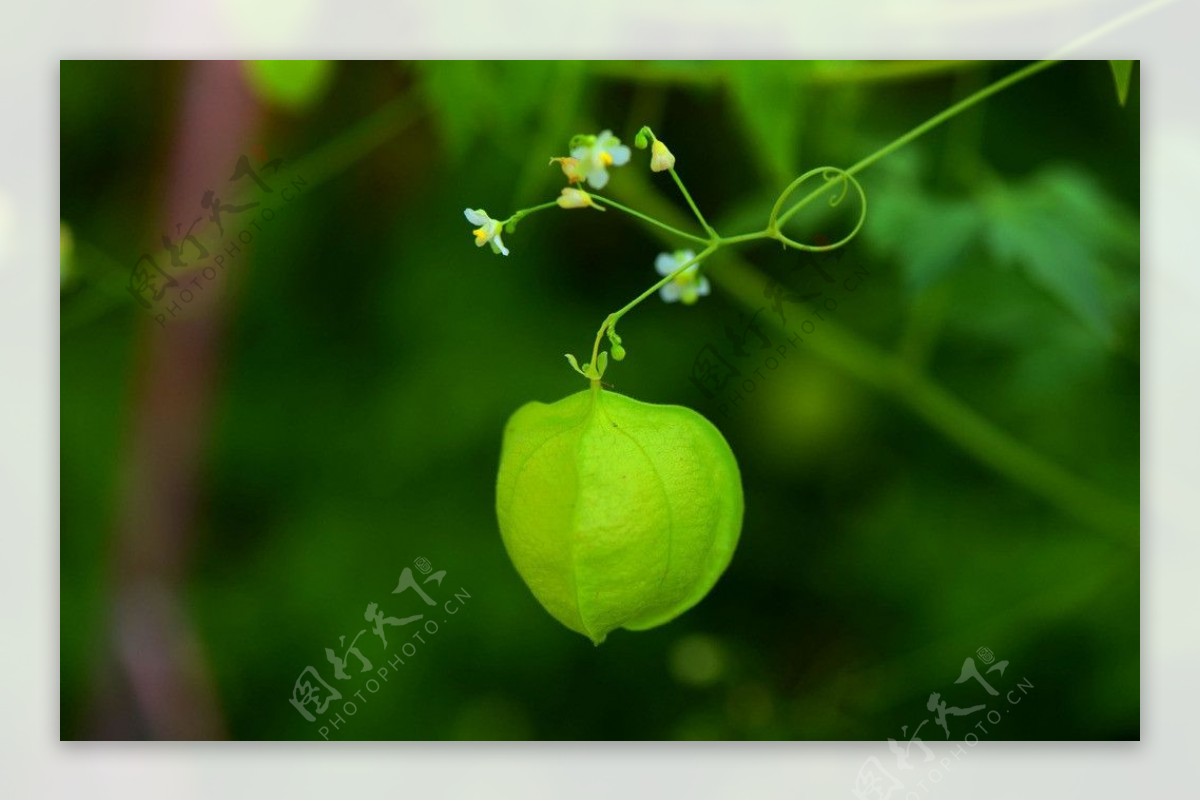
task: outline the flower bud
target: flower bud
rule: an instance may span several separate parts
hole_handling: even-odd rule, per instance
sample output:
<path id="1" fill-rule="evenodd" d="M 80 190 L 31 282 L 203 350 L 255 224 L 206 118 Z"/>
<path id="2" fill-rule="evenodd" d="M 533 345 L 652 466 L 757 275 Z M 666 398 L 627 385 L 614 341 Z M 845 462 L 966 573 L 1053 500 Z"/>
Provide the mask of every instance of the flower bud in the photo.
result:
<path id="1" fill-rule="evenodd" d="M 650 165 L 652 171 L 657 172 L 667 171 L 673 168 L 675 163 L 675 157 L 661 140 L 656 139 L 651 146 L 651 160 Z"/>
<path id="2" fill-rule="evenodd" d="M 583 181 L 585 176 L 581 170 L 580 164 L 578 158 L 568 157 L 556 157 L 550 159 L 550 164 L 559 163 L 563 173 L 570 183 L 579 183 Z"/>
<path id="3" fill-rule="evenodd" d="M 574 188 L 563 188 L 559 197 L 556 201 L 559 206 L 565 209 L 591 207 L 595 207 L 591 196 L 586 192 L 582 190 Z"/>

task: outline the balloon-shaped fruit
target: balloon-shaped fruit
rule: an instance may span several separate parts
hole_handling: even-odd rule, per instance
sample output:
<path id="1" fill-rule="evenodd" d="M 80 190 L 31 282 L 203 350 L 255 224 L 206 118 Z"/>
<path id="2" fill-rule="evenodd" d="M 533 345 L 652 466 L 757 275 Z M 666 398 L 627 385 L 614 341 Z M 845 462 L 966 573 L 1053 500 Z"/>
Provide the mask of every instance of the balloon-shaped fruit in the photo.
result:
<path id="1" fill-rule="evenodd" d="M 589 388 L 551 404 L 530 402 L 513 414 L 505 429 L 497 487 L 497 511 L 503 542 L 514 565 L 539 602 L 562 624 L 600 644 L 613 629 L 643 630 L 667 623 L 697 603 L 709 592 L 731 560 L 743 522 L 743 489 L 734 455 L 720 432 L 700 414 L 680 406 L 648 404 L 602 389 L 598 381 Z"/>

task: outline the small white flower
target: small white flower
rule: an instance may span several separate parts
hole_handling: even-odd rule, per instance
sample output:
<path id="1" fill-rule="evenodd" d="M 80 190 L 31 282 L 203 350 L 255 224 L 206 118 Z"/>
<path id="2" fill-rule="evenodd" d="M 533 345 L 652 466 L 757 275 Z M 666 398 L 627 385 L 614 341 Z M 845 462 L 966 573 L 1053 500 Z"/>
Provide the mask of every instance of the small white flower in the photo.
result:
<path id="1" fill-rule="evenodd" d="M 675 157 L 661 140 L 656 139 L 651 146 L 651 160 L 650 165 L 652 171 L 657 172 L 667 171 L 673 168 L 675 163 Z"/>
<path id="2" fill-rule="evenodd" d="M 660 289 L 660 295 L 663 301 L 668 302 L 682 301 L 686 305 L 694 304 L 700 296 L 707 296 L 710 292 L 710 285 L 707 278 L 699 274 L 700 262 L 695 262 Z M 660 253 L 655 262 L 656 271 L 663 276 L 671 274 L 696 256 L 692 250 L 679 250 L 672 253 Z"/>
<path id="3" fill-rule="evenodd" d="M 605 210 L 600 207 L 595 205 L 591 196 L 585 191 L 574 188 L 563 188 L 559 197 L 556 201 L 560 207 L 566 209 L 592 207 L 600 211 Z"/>
<path id="4" fill-rule="evenodd" d="M 498 221 L 489 217 L 483 209 L 464 209 L 465 218 L 471 223 L 480 226 L 473 231 L 477 247 L 482 247 L 485 243 L 490 244 L 494 253 L 509 255 L 509 251 L 501 240 L 502 224 Z"/>
<path id="5" fill-rule="evenodd" d="M 577 170 L 584 175 L 589 185 L 596 189 L 602 189 L 608 181 L 607 167 L 628 164 L 631 153 L 629 148 L 621 144 L 619 139 L 608 129 L 594 137 L 586 137 L 585 143 L 573 148 L 570 155 L 578 162 Z"/>

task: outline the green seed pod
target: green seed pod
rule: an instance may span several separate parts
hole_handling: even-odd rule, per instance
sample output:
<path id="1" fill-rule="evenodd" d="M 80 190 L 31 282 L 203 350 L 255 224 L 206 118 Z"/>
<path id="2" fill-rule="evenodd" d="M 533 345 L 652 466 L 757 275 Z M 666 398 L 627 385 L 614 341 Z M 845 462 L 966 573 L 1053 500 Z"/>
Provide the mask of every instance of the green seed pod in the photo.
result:
<path id="1" fill-rule="evenodd" d="M 645 630 L 670 621 L 703 599 L 729 564 L 740 533 L 743 514 L 743 492 L 735 457 L 720 432 L 700 414 L 680 406 L 647 404 L 594 386 L 549 405 L 532 401 L 516 411 L 506 426 L 497 485 L 497 511 L 502 538 L 511 561 L 537 599 L 555 619 L 599 644 L 613 629 Z"/>

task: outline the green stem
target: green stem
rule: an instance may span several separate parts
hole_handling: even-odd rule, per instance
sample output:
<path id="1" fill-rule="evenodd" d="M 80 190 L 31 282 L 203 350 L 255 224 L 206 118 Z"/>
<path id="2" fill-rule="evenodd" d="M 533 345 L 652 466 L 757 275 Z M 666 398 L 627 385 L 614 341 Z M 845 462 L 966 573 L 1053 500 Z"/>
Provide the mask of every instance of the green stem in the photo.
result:
<path id="1" fill-rule="evenodd" d="M 1059 63 L 1055 60 L 1043 60 L 1021 69 L 987 86 L 946 109 L 874 153 L 861 160 L 847 170 L 852 176 L 936 127 L 1004 89 Z"/>
<path id="2" fill-rule="evenodd" d="M 885 146 L 864 158 L 846 170 L 845 175 L 853 176 L 929 131 L 1004 89 L 1059 63 L 1055 60 L 1043 60 L 1021 69 L 995 82 L 942 111 Z M 818 196 L 827 191 L 834 182 L 830 180 L 794 205 L 778 219 L 778 225 L 782 226 L 798 211 Z"/>
<path id="3" fill-rule="evenodd" d="M 609 198 L 593 193 L 589 193 L 594 200 L 601 202 L 675 235 L 703 245 L 709 245 L 711 240 L 691 234 L 669 225 L 655 218 L 621 204 Z"/>
<path id="4" fill-rule="evenodd" d="M 590 363 L 594 365 L 598 357 L 600 343 L 606 331 L 612 329 L 620 319 L 624 315 L 668 283 L 673 280 L 684 271 L 713 253 L 722 245 L 718 243 L 711 243 L 702 251 L 680 265 L 673 271 L 661 279 L 619 310 L 607 316 L 597 332 L 594 344 Z"/>
<path id="5" fill-rule="evenodd" d="M 557 207 L 557 201 L 551 201 L 517 211 L 501 223 L 502 227 L 507 228 L 508 225 L 515 225 L 528 216 L 539 211 Z"/>
<path id="6" fill-rule="evenodd" d="M 719 239 L 719 236 L 713 227 L 707 222 L 677 173 L 674 168 L 670 168 L 669 172 L 700 224 L 712 239 Z"/>
<path id="7" fill-rule="evenodd" d="M 763 239 L 774 238 L 770 231 L 764 229 L 761 231 L 725 237 L 717 237 L 716 244 L 722 246 Z"/>

